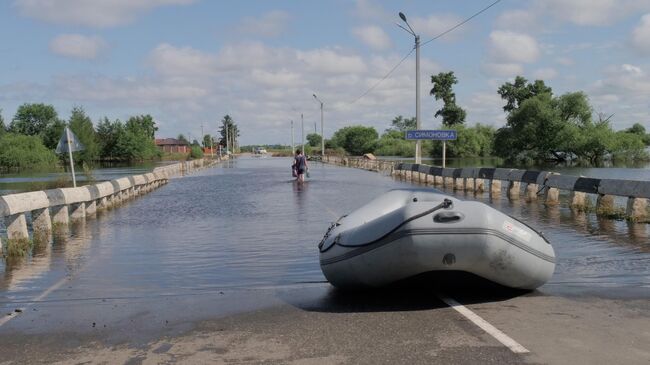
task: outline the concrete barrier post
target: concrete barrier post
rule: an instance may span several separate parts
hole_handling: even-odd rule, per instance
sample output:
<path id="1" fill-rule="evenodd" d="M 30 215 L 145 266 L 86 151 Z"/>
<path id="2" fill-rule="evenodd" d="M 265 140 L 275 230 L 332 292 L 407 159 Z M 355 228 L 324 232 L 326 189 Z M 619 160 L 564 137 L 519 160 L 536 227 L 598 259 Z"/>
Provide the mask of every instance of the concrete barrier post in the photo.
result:
<path id="1" fill-rule="evenodd" d="M 586 206 L 586 193 L 582 192 L 571 191 L 569 195 L 569 205 L 571 208 L 578 209 L 584 209 Z"/>
<path id="2" fill-rule="evenodd" d="M 455 178 L 454 190 L 463 190 L 464 188 L 464 179 L 462 178 Z"/>
<path id="3" fill-rule="evenodd" d="M 434 176 L 434 185 L 438 186 L 442 186 L 443 184 L 443 177 L 441 176 Z"/>
<path id="4" fill-rule="evenodd" d="M 443 186 L 447 188 L 450 188 L 454 186 L 454 181 L 453 177 L 444 177 L 443 182 Z"/>
<path id="5" fill-rule="evenodd" d="M 70 218 L 72 220 L 79 220 L 85 218 L 86 214 L 86 206 L 85 202 L 82 202 L 78 203 L 70 204 L 69 208 Z"/>
<path id="6" fill-rule="evenodd" d="M 464 185 L 464 190 L 467 191 L 472 191 L 473 193 L 475 186 L 475 180 L 472 178 L 465 178 Z"/>
<path id="7" fill-rule="evenodd" d="M 485 191 L 485 181 L 486 180 L 477 178 L 477 179 L 474 180 L 474 192 L 477 193 L 483 193 L 481 192 Z"/>
<path id="8" fill-rule="evenodd" d="M 519 181 L 509 181 L 508 192 L 508 196 L 511 200 L 515 200 L 519 199 L 520 191 L 521 190 L 520 183 Z"/>
<path id="9" fill-rule="evenodd" d="M 531 200 L 536 200 L 537 198 L 537 193 L 539 189 L 539 185 L 538 184 L 528 183 L 526 187 L 526 199 Z"/>
<path id="10" fill-rule="evenodd" d="M 61 205 L 57 206 L 51 207 L 52 223 L 58 225 L 68 225 L 69 223 L 69 213 L 68 206 L 66 205 Z"/>
<path id="11" fill-rule="evenodd" d="M 97 206 L 97 210 L 103 210 L 108 208 L 109 206 L 109 204 L 108 197 L 103 197 L 99 199 L 98 198 Z"/>
<path id="12" fill-rule="evenodd" d="M 31 211 L 32 221 L 32 225 L 34 232 L 48 232 L 52 230 L 51 217 L 50 218 L 49 208 L 41 208 L 43 209 L 38 209 Z"/>
<path id="13" fill-rule="evenodd" d="M 648 199 L 644 198 L 639 198 L 629 197 L 627 203 L 626 214 L 630 219 L 634 220 L 638 220 L 645 221 L 648 217 Z"/>
<path id="14" fill-rule="evenodd" d="M 548 205 L 558 205 L 559 203 L 559 189 L 555 188 L 547 188 L 545 192 L 545 203 Z"/>
<path id="15" fill-rule="evenodd" d="M 91 201 L 85 203 L 86 205 L 85 210 L 86 215 L 89 216 L 96 214 L 97 210 L 97 205 L 95 200 L 91 200 Z"/>
<path id="16" fill-rule="evenodd" d="M 427 174 L 426 175 L 426 183 L 429 185 L 433 185 L 434 183 L 434 179 L 433 175 Z"/>
<path id="17" fill-rule="evenodd" d="M 606 214 L 613 213 L 615 209 L 614 202 L 614 196 L 612 195 L 599 194 L 597 199 L 597 203 L 596 210 L 598 214 Z"/>
<path id="18" fill-rule="evenodd" d="M 5 223 L 7 234 L 9 240 L 20 239 L 25 239 L 29 237 L 28 232 L 26 218 L 24 213 L 19 213 L 11 215 L 5 217 Z"/>
<path id="19" fill-rule="evenodd" d="M 502 184 L 501 180 L 494 180 L 494 179 L 490 181 L 490 196 L 499 196 L 501 193 Z"/>

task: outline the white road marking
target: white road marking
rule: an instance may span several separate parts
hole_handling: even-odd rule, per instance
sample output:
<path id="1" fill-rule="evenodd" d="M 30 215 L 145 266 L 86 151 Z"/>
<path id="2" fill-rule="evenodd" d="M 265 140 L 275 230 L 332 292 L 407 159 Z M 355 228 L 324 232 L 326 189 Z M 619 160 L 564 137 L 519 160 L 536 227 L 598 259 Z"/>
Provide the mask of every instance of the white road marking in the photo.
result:
<path id="1" fill-rule="evenodd" d="M 438 295 L 441 300 L 442 300 L 452 308 L 464 316 L 508 348 L 515 353 L 530 353 L 527 349 L 517 342 L 479 316 L 464 306 L 453 299 L 443 295 Z"/>
<path id="2" fill-rule="evenodd" d="M 30 302 L 39 302 L 55 290 L 61 287 L 68 279 L 67 276 L 63 278 L 36 297 L 30 300 Z M 12 313 L 0 318 L 0 327 L 2 326 L 11 320 L 17 317 L 20 313 L 24 313 L 26 309 L 30 307 L 30 305 L 26 305 L 25 307 L 19 308 L 22 312 L 12 312 Z"/>

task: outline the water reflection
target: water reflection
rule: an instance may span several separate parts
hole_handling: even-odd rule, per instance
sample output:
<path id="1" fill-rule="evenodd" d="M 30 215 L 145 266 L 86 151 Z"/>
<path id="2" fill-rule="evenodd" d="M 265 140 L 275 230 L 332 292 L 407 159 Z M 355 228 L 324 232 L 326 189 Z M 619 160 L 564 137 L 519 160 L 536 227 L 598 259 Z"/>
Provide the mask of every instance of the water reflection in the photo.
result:
<path id="1" fill-rule="evenodd" d="M 144 197 L 132 200 L 118 208 L 97 213 L 96 219 L 87 219 L 71 225 L 65 234 L 54 235 L 52 245 L 22 262 L 7 261 L 1 268 L 0 295 L 5 301 L 27 298 L 64 276 L 76 276 L 74 288 L 64 288 L 60 295 L 79 297 L 180 294 L 230 287 L 259 287 L 323 281 L 316 245 L 331 222 L 393 188 L 415 186 L 373 172 L 312 163 L 310 180 L 304 184 L 295 183 L 288 174 L 289 158 L 246 159 L 240 158 L 223 164 L 225 168 L 210 169 L 175 180 Z M 530 201 L 508 199 L 505 194 L 497 198 L 487 193 L 475 194 L 444 189 L 449 193 L 467 199 L 482 201 L 541 230 L 553 244 L 558 258 L 557 271 L 547 288 L 556 292 L 577 287 L 608 291 L 613 286 L 650 287 L 650 225 L 600 219 L 593 214 L 572 210 L 564 205 L 546 206 L 541 199 Z"/>

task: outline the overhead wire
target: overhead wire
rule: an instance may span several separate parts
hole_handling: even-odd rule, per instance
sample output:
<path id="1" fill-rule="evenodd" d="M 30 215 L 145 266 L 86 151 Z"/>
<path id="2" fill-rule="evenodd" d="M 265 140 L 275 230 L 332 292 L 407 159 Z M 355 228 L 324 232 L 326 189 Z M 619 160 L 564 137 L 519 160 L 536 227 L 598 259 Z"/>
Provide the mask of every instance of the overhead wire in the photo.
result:
<path id="1" fill-rule="evenodd" d="M 486 11 L 501 1 L 502 0 L 497 0 L 492 3 L 471 16 L 467 18 L 463 21 L 459 23 L 445 31 L 437 35 L 431 39 L 421 44 L 421 46 L 423 46 L 437 39 L 438 39 L 447 34 L 458 28 L 471 20 L 482 13 Z"/>
<path id="2" fill-rule="evenodd" d="M 492 3 L 484 8 L 475 13 L 461 22 L 448 29 L 425 42 L 420 44 L 423 46 L 429 43 L 442 37 L 460 27 L 471 20 L 492 7 L 502 0 L 497 0 Z M 406 56 L 405 56 L 385 75 L 381 79 L 362 94 L 351 102 L 348 104 L 354 104 L 373 90 L 393 73 L 413 52 L 416 49 L 413 47 Z"/>

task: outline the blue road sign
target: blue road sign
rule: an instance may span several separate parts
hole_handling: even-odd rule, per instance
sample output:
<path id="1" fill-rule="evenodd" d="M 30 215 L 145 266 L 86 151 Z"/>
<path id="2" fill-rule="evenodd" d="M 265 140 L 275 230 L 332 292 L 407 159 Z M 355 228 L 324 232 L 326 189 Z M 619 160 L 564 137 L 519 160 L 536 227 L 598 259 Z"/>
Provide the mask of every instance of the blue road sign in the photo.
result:
<path id="1" fill-rule="evenodd" d="M 411 130 L 406 132 L 406 139 L 409 140 L 457 140 L 457 130 Z"/>

